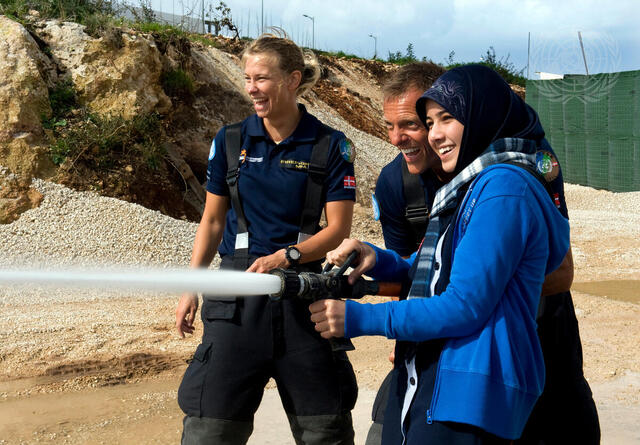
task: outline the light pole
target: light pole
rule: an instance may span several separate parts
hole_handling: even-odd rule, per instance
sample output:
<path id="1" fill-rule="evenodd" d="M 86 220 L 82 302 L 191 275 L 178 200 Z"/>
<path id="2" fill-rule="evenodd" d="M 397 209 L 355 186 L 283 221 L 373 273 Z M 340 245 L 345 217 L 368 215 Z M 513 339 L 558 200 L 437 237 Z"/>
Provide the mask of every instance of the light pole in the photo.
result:
<path id="1" fill-rule="evenodd" d="M 309 18 L 312 22 L 312 44 L 311 48 L 314 49 L 315 49 L 315 21 L 313 16 L 310 16 L 306 14 L 303 14 L 304 17 Z"/>
<path id="2" fill-rule="evenodd" d="M 369 34 L 369 38 L 370 37 L 374 39 L 374 54 L 373 59 L 376 59 L 377 55 L 377 37 L 372 34 Z"/>

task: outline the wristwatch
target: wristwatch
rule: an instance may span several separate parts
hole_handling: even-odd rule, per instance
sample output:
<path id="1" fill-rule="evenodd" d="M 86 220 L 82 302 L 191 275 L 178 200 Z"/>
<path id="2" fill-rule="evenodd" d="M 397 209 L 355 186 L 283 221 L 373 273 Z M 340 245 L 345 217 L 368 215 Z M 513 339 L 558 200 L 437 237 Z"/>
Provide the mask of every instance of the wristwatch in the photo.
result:
<path id="1" fill-rule="evenodd" d="M 301 258 L 301 253 L 296 247 L 292 245 L 293 246 L 288 246 L 285 251 L 285 257 L 291 266 L 296 266 L 298 265 Z"/>

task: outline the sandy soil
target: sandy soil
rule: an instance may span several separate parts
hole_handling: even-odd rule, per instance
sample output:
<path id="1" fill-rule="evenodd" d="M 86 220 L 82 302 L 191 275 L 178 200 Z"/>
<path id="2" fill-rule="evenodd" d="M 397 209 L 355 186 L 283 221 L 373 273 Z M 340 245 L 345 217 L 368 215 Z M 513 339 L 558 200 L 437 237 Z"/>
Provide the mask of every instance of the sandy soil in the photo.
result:
<path id="1" fill-rule="evenodd" d="M 0 444 L 39 443 L 95 444 L 118 443 L 168 444 L 179 442 L 182 415 L 176 403 L 176 391 L 188 358 L 197 345 L 201 330 L 185 340 L 179 340 L 173 330 L 173 314 L 177 298 L 171 295 L 125 296 L 112 295 L 101 298 L 67 298 L 60 301 L 43 293 L 41 302 L 5 296 L 19 294 L 20 290 L 0 290 L 3 317 L 0 326 Z M 599 411 L 605 444 L 640 444 L 640 317 L 640 254 L 640 210 L 640 193 L 614 194 L 576 186 L 567 186 L 567 198 L 571 212 L 573 246 L 576 274 L 573 293 L 583 341 L 586 377 L 591 385 Z M 393 343 L 383 338 L 362 338 L 355 341 L 357 349 L 350 354 L 361 388 L 360 399 L 354 414 L 358 444 L 363 444 L 370 421 L 370 408 L 377 386 L 390 368 L 387 357 Z M 269 384 L 250 444 L 292 444 L 276 391 Z M 356 234 L 380 243 L 378 227 L 367 216 L 368 210 L 359 208 L 354 229 Z"/>

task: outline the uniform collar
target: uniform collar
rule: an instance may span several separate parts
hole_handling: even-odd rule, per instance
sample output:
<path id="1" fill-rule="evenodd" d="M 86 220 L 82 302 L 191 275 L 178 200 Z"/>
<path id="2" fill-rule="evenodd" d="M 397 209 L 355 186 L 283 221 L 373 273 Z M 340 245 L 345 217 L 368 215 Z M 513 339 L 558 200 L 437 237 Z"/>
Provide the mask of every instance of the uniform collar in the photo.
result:
<path id="1" fill-rule="evenodd" d="M 312 142 L 315 141 L 318 131 L 319 121 L 315 117 L 308 113 L 305 106 L 301 104 L 298 104 L 298 108 L 302 113 L 301 119 L 293 133 L 287 138 L 280 143 L 280 145 L 284 144 Z M 263 119 L 254 114 L 248 119 L 247 126 L 247 134 L 252 137 L 268 139 L 268 135 L 264 127 Z"/>

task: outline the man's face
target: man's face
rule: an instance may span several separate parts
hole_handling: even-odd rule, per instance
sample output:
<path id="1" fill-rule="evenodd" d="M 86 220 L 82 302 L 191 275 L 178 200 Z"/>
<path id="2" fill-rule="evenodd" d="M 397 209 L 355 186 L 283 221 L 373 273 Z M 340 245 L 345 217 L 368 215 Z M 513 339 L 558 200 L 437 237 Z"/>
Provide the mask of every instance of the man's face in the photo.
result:
<path id="1" fill-rule="evenodd" d="M 410 173 L 419 174 L 430 168 L 439 166 L 439 160 L 428 145 L 428 134 L 427 130 L 420 121 L 415 109 L 416 102 L 423 93 L 420 89 L 412 88 L 397 97 L 392 97 L 385 100 L 383 107 L 385 122 L 391 144 L 395 145 L 402 153 L 406 161 Z"/>

